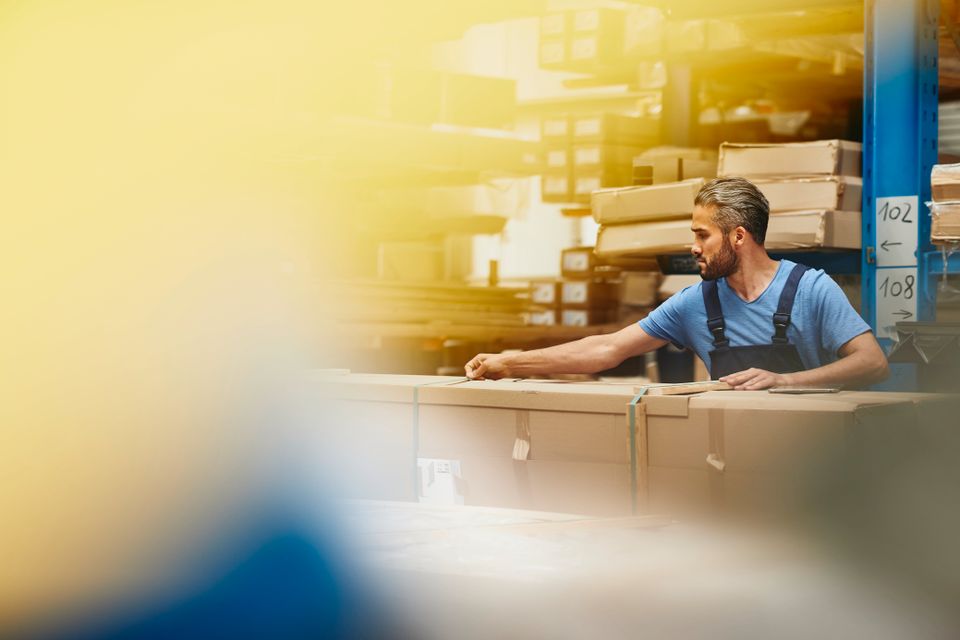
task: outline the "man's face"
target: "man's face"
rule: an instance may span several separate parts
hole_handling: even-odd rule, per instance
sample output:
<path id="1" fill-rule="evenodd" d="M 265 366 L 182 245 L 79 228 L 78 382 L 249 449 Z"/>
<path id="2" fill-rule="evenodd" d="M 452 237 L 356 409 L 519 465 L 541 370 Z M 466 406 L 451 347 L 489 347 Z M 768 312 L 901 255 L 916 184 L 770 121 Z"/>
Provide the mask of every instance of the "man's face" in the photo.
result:
<path id="1" fill-rule="evenodd" d="M 693 220 L 691 228 L 694 234 L 694 241 L 691 251 L 697 261 L 701 277 L 705 280 L 713 280 L 733 274 L 739 265 L 739 257 L 735 251 L 729 237 L 723 233 L 714 220 L 715 207 L 706 207 L 696 206 L 693 213 Z"/>

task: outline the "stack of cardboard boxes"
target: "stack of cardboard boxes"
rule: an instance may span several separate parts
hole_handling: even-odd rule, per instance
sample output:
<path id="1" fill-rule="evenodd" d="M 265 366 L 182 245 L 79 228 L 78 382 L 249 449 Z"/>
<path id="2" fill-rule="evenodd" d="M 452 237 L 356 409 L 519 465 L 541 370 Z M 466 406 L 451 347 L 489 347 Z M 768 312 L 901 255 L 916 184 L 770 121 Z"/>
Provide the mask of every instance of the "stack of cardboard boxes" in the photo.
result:
<path id="1" fill-rule="evenodd" d="M 542 201 L 556 203 L 590 203 L 590 192 L 607 187 L 629 185 L 633 183 L 633 158 L 645 149 L 655 145 L 659 137 L 660 120 L 607 113 L 597 113 L 586 115 L 565 115 L 544 117 L 541 122 L 541 135 L 544 163 L 542 182 Z"/>
<path id="2" fill-rule="evenodd" d="M 936 244 L 947 245 L 954 245 L 960 242 L 960 164 L 934 165 L 931 176 L 932 201 L 930 207 L 932 219 L 931 224 L 931 241 Z"/>
<path id="3" fill-rule="evenodd" d="M 767 144 L 740 144 L 724 143 L 720 148 L 717 176 L 743 176 L 756 183 L 769 200 L 771 212 L 766 239 L 766 248 L 775 250 L 822 249 L 859 249 L 861 236 L 860 219 L 861 192 L 859 143 L 835 140 L 805 143 Z M 694 199 L 704 180 L 690 180 L 647 187 L 601 190 L 594 193 L 592 204 L 594 217 L 602 226 L 597 243 L 597 252 L 601 257 L 636 256 L 679 253 L 689 251 L 693 237 L 689 228 Z"/>
<path id="4" fill-rule="evenodd" d="M 722 510 L 768 514 L 797 508 L 820 492 L 830 493 L 851 461 L 875 455 L 880 466 L 908 447 L 921 424 L 927 439 L 950 432 L 944 397 L 917 394 L 854 392 L 788 395 L 765 392 L 698 391 L 697 385 L 683 385 L 689 395 L 670 395 L 679 389 L 668 385 L 639 388 L 626 384 L 543 381 L 466 381 L 462 378 L 353 375 L 325 375 L 310 381 L 308 406 L 315 407 L 318 450 L 350 496 L 602 515 L 624 515 L 644 511 L 680 515 Z"/>
<path id="5" fill-rule="evenodd" d="M 528 314 L 528 324 L 542 326 L 587 326 L 612 323 L 635 321 L 645 316 L 649 309 L 655 305 L 659 274 L 655 272 L 624 271 L 619 268 L 608 266 L 597 260 L 593 247 L 578 247 L 561 251 L 561 278 L 531 281 L 530 299 L 531 305 Z"/>
<path id="6" fill-rule="evenodd" d="M 771 214 L 766 245 L 770 250 L 820 249 L 859 249 L 861 245 L 861 147 L 859 143 L 837 140 L 824 140 L 812 142 L 777 144 L 739 144 L 725 143 L 721 145 L 718 176 L 743 176 L 756 183 L 769 201 Z"/>
<path id="7" fill-rule="evenodd" d="M 624 54 L 627 13 L 621 9 L 605 7 L 558 12 L 542 16 L 540 24 L 539 63 L 542 69 L 583 72 L 592 72 L 621 63 Z"/>

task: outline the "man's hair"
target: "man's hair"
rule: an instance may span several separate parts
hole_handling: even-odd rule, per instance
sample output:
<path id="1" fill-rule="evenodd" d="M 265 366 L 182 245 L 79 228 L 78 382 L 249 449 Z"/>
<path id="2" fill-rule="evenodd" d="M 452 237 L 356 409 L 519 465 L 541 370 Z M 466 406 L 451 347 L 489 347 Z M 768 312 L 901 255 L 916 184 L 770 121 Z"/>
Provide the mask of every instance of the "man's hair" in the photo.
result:
<path id="1" fill-rule="evenodd" d="M 723 233 L 727 234 L 740 225 L 749 232 L 758 244 L 763 245 L 768 224 L 769 214 L 769 203 L 761 191 L 751 181 L 738 177 L 723 177 L 708 181 L 699 191 L 695 199 L 695 206 L 716 207 L 714 218 Z"/>

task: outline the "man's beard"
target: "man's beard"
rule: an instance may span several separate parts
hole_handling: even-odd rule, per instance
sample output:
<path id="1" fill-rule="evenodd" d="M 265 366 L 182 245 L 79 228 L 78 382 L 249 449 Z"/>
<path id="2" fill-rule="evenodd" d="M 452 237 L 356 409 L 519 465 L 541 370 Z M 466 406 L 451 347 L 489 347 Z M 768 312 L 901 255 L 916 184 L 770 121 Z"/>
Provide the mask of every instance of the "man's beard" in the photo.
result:
<path id="1" fill-rule="evenodd" d="M 702 269 L 701 274 L 702 279 L 706 281 L 716 280 L 722 277 L 726 277 L 735 272 L 739 265 L 739 258 L 729 241 L 725 239 L 718 254 L 711 260 L 707 261 Z"/>

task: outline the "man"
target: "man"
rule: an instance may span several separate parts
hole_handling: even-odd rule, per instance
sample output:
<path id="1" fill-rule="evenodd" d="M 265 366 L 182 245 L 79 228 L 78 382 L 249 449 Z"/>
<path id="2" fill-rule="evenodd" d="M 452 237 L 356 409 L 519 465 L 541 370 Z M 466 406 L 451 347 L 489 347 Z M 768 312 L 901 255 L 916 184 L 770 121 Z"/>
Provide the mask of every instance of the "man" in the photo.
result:
<path id="1" fill-rule="evenodd" d="M 769 203 L 756 186 L 742 178 L 719 178 L 706 183 L 695 198 L 692 226 L 694 237 L 692 249 L 703 281 L 675 294 L 638 323 L 611 334 L 592 336 L 567 344 L 514 354 L 479 354 L 464 366 L 469 378 L 525 377 L 555 373 L 593 373 L 612 368 L 627 358 L 655 350 L 670 342 L 694 350 L 707 366 L 712 376 L 740 390 L 756 390 L 782 386 L 864 386 L 887 378 L 888 372 L 886 357 L 864 320 L 856 313 L 836 283 L 821 270 L 813 270 L 787 260 L 773 261 L 763 248 L 769 215 Z"/>

